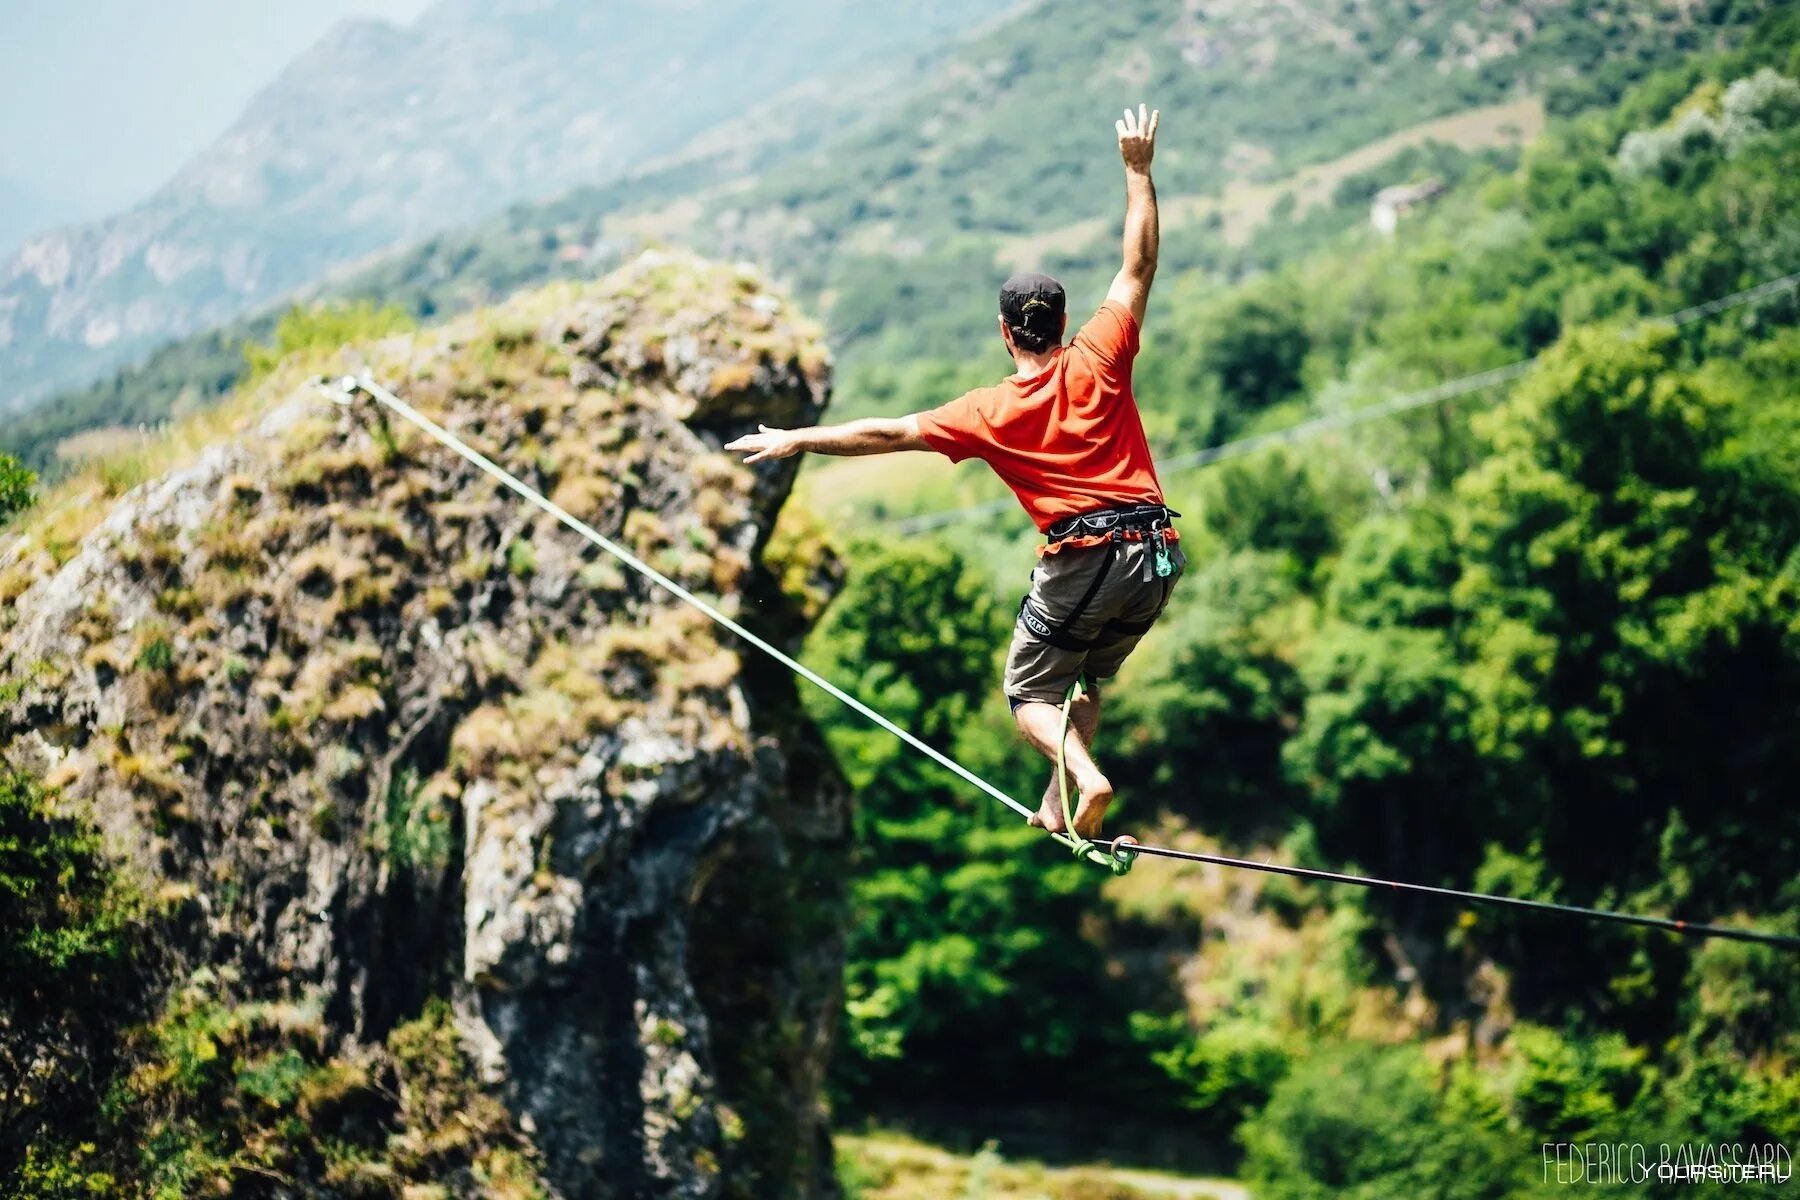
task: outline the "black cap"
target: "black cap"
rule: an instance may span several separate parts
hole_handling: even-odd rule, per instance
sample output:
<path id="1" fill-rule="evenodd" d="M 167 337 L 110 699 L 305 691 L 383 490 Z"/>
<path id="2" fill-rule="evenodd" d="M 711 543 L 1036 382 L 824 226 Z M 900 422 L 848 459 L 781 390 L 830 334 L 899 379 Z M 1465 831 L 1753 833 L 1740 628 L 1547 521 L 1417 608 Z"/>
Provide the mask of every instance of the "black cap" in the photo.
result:
<path id="1" fill-rule="evenodd" d="M 1001 287 L 999 299 L 1001 316 L 1015 334 L 1024 333 L 1033 341 L 1045 345 L 1059 341 L 1066 302 L 1065 290 L 1055 279 L 1038 272 L 1020 272 L 1009 277 Z"/>

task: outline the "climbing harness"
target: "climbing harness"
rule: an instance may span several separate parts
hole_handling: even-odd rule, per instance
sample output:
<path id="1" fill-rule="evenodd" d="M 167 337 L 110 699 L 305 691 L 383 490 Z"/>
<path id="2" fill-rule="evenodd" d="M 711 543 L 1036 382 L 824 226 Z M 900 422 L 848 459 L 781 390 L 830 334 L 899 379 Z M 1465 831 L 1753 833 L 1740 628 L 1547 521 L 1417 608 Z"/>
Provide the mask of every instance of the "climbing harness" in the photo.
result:
<path id="1" fill-rule="evenodd" d="M 1027 594 L 1021 602 L 1018 620 L 1036 637 L 1055 648 L 1076 652 L 1088 651 L 1111 636 L 1140 636 L 1148 632 L 1155 621 L 1130 621 L 1115 619 L 1107 622 L 1089 639 L 1076 638 L 1069 632 L 1094 600 L 1116 563 L 1122 545 L 1128 540 L 1142 540 L 1153 545 L 1153 553 L 1146 558 L 1144 581 L 1170 577 L 1176 568 L 1169 550 L 1170 520 L 1181 515 L 1161 504 L 1104 509 L 1061 519 L 1046 530 L 1048 542 L 1055 544 L 1080 536 L 1104 536 L 1107 550 L 1086 590 L 1062 621 L 1052 623 Z"/>
<path id="2" fill-rule="evenodd" d="M 337 381 L 315 380 L 334 402 L 347 405 L 359 395 L 375 400 L 524 499 L 627 566 L 947 770 L 1028 819 L 1034 811 L 754 633 L 571 514 L 372 380 L 348 376 Z M 1057 769 L 1068 833 L 1050 835 L 1080 857 L 1123 875 L 1140 854 L 1377 889 L 1382 889 L 1629 924 L 1693 936 L 1717 937 L 1800 950 L 1800 936 L 1707 924 L 1424 885 L 1202 853 L 1140 843 L 1126 835 L 1089 840 L 1076 837 L 1070 812 L 1063 755 L 1060 742 Z M 1072 688 L 1063 707 L 1065 739 L 1075 692 Z"/>
<path id="3" fill-rule="evenodd" d="M 1171 521 L 1182 515 L 1162 504 L 1141 504 L 1105 508 L 1060 519 L 1048 527 L 1045 537 L 1053 543 L 1084 535 L 1104 535 L 1129 530 L 1152 533 L 1167 529 Z"/>
<path id="4" fill-rule="evenodd" d="M 1053 624 L 1040 611 L 1028 593 L 1022 600 L 1018 618 L 1032 634 L 1053 647 L 1078 652 L 1089 650 L 1099 641 L 1099 635 L 1091 639 L 1078 639 L 1068 633 L 1069 628 L 1083 615 L 1099 591 L 1115 562 L 1118 550 L 1117 537 L 1108 539 L 1106 551 L 1088 587 L 1063 621 Z"/>

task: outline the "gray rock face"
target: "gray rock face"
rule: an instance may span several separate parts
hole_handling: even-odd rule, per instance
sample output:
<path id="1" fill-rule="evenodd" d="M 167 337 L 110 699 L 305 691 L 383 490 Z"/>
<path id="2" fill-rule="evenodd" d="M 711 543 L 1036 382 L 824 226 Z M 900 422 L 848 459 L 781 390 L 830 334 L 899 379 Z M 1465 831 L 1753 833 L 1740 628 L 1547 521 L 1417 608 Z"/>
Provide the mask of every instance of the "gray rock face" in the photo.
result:
<path id="1" fill-rule="evenodd" d="M 309 999 L 345 1044 L 374 1043 L 436 996 L 450 1000 L 473 1069 L 514 1114 L 555 1194 L 571 1197 L 825 1195 L 833 1188 L 819 1093 L 841 969 L 839 861 L 847 837 L 846 794 L 781 674 L 744 662 L 713 626 L 397 420 L 316 398 L 295 365 L 261 385 L 273 411 L 251 431 L 126 494 L 59 565 L 29 529 L 0 559 L 0 577 L 30 580 L 0 619 L 0 669 L 16 694 L 0 711 L 0 758 L 46 775 L 71 803 L 90 803 L 117 844 L 187 908 L 175 952 L 189 966 L 229 967 L 244 998 Z M 650 257 L 597 286 L 554 290 L 366 351 L 366 366 L 394 391 L 686 586 L 775 629 L 793 624 L 758 560 L 792 472 L 751 473 L 716 448 L 747 421 L 789 424 L 815 419 L 827 394 L 817 335 L 747 274 Z"/>

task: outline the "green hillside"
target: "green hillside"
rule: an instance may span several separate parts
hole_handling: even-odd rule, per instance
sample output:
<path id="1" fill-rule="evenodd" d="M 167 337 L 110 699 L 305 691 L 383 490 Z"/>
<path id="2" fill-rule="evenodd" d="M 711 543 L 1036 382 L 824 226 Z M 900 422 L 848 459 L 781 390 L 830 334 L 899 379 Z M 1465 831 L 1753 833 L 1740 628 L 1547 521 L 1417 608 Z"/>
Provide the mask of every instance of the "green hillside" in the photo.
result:
<path id="1" fill-rule="evenodd" d="M 1099 756 L 1126 801 L 1111 825 L 1181 846 L 1533 898 L 1800 931 L 1794 725 L 1800 715 L 1800 302 L 1794 289 L 1679 327 L 1633 324 L 1800 268 L 1800 19 L 1769 21 L 1741 52 L 1697 56 L 1632 88 L 1618 106 L 1563 121 L 1512 170 L 1479 169 L 1392 243 L 1354 234 L 1228 289 L 1194 273 L 1158 283 L 1137 388 L 1164 445 L 1183 449 L 1363 406 L 1456 374 L 1542 356 L 1511 388 L 1166 479 L 1192 562 L 1170 612 L 1111 693 Z M 1005 1114 L 1051 1095 L 1090 1105 L 1088 1154 L 1240 1173 L 1258 1197 L 1540 1195 L 1547 1142 L 1797 1144 L 1800 995 L 1790 952 L 1146 862 L 1118 886 L 1041 858 L 1034 841 L 823 702 L 813 709 L 860 789 L 864 835 L 839 1082 L 844 1104 L 972 1148 L 1002 1128 L 1014 1153 L 1067 1153 Z M 849 589 L 808 644 L 810 657 L 1024 795 L 1043 785 L 993 693 L 1007 626 L 1036 538 L 1011 514 L 854 546 Z M 826 526 L 847 530 L 993 493 L 981 469 L 917 456 L 860 483 L 827 465 L 804 492 Z M 984 1046 L 981 1096 L 950 1119 L 931 1104 L 957 1088 L 969 1042 Z M 898 409 L 930 402 L 932 362 L 891 395 Z M 1614 1195 L 1729 1194 L 1639 1181 Z M 922 645 L 991 648 L 954 662 Z M 998 946 L 965 928 L 1009 929 Z"/>
<path id="2" fill-rule="evenodd" d="M 905 97 L 813 147 L 800 132 L 746 181 L 708 162 L 537 209 L 382 264 L 340 293 L 387 304 L 291 315 L 256 335 L 301 352 L 476 300 L 490 288 L 579 268 L 562 252 L 678 235 L 782 264 L 832 316 L 842 412 L 920 409 L 1002 368 L 983 313 L 1004 260 L 1039 246 L 1085 306 L 1107 271 L 1116 183 L 1106 129 L 1072 125 L 1108 88 L 1167 89 L 1165 137 L 1185 110 L 1193 140 L 1158 174 L 1172 221 L 1135 384 L 1164 457 L 1325 417 L 1347 418 L 1329 434 L 1164 478 L 1191 563 L 1170 611 L 1109 693 L 1097 754 L 1122 796 L 1108 827 L 1176 847 L 1800 935 L 1800 741 L 1800 288 L 1676 324 L 1653 320 L 1800 270 L 1800 13 L 1778 7 L 1379 5 L 1241 6 L 1190 29 L 1169 5 L 1144 46 L 1144 8 L 1043 5 L 1035 43 L 1002 24 Z M 883 1132 L 846 1141 L 839 1171 L 848 1194 L 1157 1194 L 1154 1168 L 1235 1179 L 1259 1200 L 1521 1200 L 1550 1188 L 1545 1146 L 1800 1148 L 1800 970 L 1785 950 L 1145 859 L 1120 880 L 1081 864 L 820 694 L 802 697 L 856 798 L 850 865 L 744 878 L 744 893 L 813 904 L 847 873 L 847 958 L 828 1087 L 833 1128 L 894 1127 L 973 1157 L 966 1163 Z M 985 469 L 920 455 L 808 467 L 769 544 L 812 666 L 1014 795 L 1033 795 L 1046 773 L 1018 743 L 995 681 L 1036 536 L 1012 511 L 904 536 L 892 521 L 994 497 Z M 116 402 L 154 420 L 185 380 L 196 408 L 243 371 L 238 335 L 222 334 L 78 403 L 16 444 L 36 456 Z M 605 421 L 538 437 L 508 389 L 518 332 L 496 325 L 491 343 L 454 344 L 491 387 L 464 398 L 470 421 L 521 422 L 513 460 L 609 438 Z M 1378 421 L 1348 421 L 1397 394 L 1511 363 L 1528 363 L 1505 386 Z M 1364 223 L 1374 187 L 1430 172 L 1448 190 L 1386 240 Z M 491 570 L 528 589 L 541 569 L 495 516 Z M 1628 1178 L 1607 1195 L 1726 1197 L 1744 1187 Z M 41 516 L 62 555 L 99 507 L 49 503 Z M 1535 98 L 1550 125 L 1521 150 L 1493 114 Z M 109 498 L 147 475 L 127 456 L 90 468 Z M 705 540 L 657 539 L 704 587 Z M 779 1064 L 745 1058 L 744 1087 L 794 1090 Z M 1462 147 L 1429 138 L 1421 121 L 1474 112 Z M 748 950 L 711 965 L 755 993 L 765 980 Z M 1015 130 L 1041 112 L 1046 154 L 1013 152 Z M 773 1018 L 770 1051 L 825 1045 Z M 602 701 L 587 671 L 557 668 L 554 685 Z M 999 202 L 1010 190 L 1044 198 L 1023 216 Z M 567 707 L 519 708 L 522 729 Z M 71 924 L 104 903 L 70 895 Z M 1057 1168 L 1128 1162 L 1131 1174 Z M 544 592 L 578 605 L 587 583 Z"/>
<path id="3" fill-rule="evenodd" d="M 1043 0 L 982 31 L 925 72 L 809 102 L 801 97 L 790 119 L 638 177 L 524 207 L 466 233 L 438 236 L 317 292 L 403 305 L 419 317 L 487 302 L 550 277 L 591 274 L 644 239 L 685 241 L 711 254 L 753 259 L 785 277 L 826 316 L 840 364 L 840 411 L 859 412 L 884 402 L 894 371 L 919 356 L 967 358 L 957 381 L 998 363 L 988 330 L 992 288 L 1021 243 L 1047 237 L 1043 264 L 1085 287 L 1103 272 L 1118 203 L 1109 114 L 1124 103 L 1152 97 L 1168 117 L 1158 180 L 1170 200 L 1276 181 L 1442 115 L 1533 96 L 1559 115 L 1611 100 L 1627 82 L 1694 49 L 1736 41 L 1770 3 L 1750 1 L 1693 8 L 1605 0 L 1521 9 L 1462 0 L 1430 7 L 1390 0 L 1362 4 L 1206 5 L 1150 0 L 1111 5 Z M 43 469 L 63 438 L 100 426 L 135 427 L 216 397 L 238 374 L 236 343 L 267 335 L 268 317 L 176 345 L 132 369 L 0 426 L 0 445 Z M 1243 241 L 1209 215 L 1170 229 L 1167 264 L 1231 277 L 1287 258 L 1361 218 L 1374 187 L 1428 172 L 1455 178 L 1472 165 L 1455 145 L 1408 148 L 1345 181 L 1339 205 Z"/>

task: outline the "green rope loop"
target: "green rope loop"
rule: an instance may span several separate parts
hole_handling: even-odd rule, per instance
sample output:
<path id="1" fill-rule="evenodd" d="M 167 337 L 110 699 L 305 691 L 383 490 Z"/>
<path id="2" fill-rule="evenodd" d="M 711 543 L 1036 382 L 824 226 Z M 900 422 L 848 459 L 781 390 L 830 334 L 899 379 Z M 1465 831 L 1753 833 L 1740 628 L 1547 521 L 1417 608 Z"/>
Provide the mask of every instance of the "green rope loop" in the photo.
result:
<path id="1" fill-rule="evenodd" d="M 1075 832 L 1074 816 L 1068 793 L 1068 784 L 1065 764 L 1067 739 L 1071 721 L 1071 709 L 1073 702 L 1086 694 L 1078 677 L 1071 685 L 1061 708 L 1062 719 L 1057 746 L 1056 765 L 1057 784 L 1067 835 L 1059 839 L 1069 847 L 1074 857 L 1108 866 L 1116 877 L 1129 872 L 1137 856 L 1135 850 L 1119 854 L 1116 838 L 1113 852 L 1100 851 L 1094 843 Z"/>

